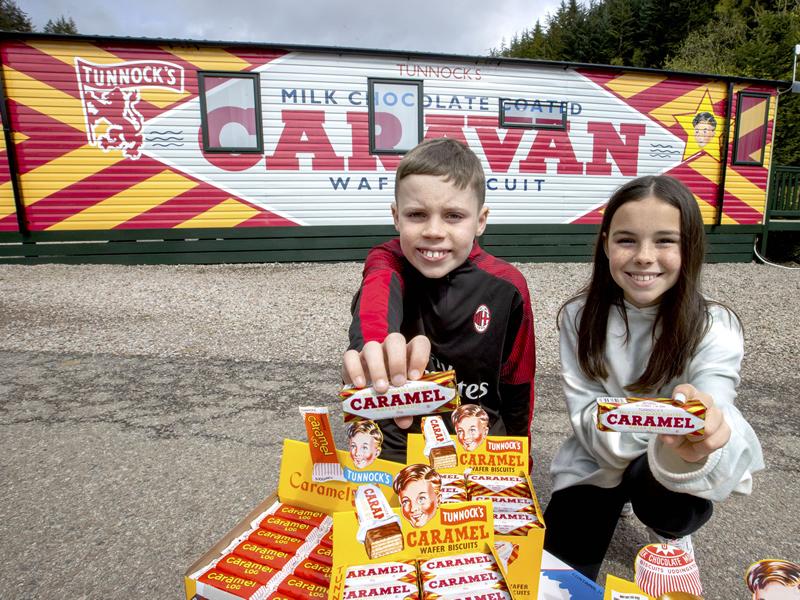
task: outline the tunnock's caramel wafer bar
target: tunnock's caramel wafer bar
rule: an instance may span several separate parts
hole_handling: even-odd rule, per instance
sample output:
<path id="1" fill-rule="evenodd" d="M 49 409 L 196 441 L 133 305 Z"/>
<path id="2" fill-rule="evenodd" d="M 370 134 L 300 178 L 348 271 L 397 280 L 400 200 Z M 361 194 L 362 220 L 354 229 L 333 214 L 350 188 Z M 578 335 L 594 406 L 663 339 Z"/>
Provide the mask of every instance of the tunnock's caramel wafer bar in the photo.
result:
<path id="1" fill-rule="evenodd" d="M 508 591 L 496 589 L 478 589 L 470 592 L 458 592 L 454 594 L 442 595 L 436 593 L 428 592 L 424 593 L 423 600 L 514 600 Z"/>
<path id="2" fill-rule="evenodd" d="M 257 582 L 250 579 L 229 574 L 216 568 L 211 568 L 197 578 L 198 584 L 204 584 L 225 592 L 234 596 L 248 600 L 260 600 L 266 597 L 267 594 L 262 585 Z M 202 588 L 198 591 L 206 592 Z"/>
<path id="3" fill-rule="evenodd" d="M 231 552 L 245 559 L 253 561 L 280 570 L 291 560 L 293 554 L 284 550 L 272 548 L 255 543 L 247 539 L 236 546 Z"/>
<path id="4" fill-rule="evenodd" d="M 419 570 L 423 581 L 429 580 L 439 576 L 457 573 L 494 570 L 495 571 L 499 570 L 497 563 L 493 556 L 488 553 L 476 552 L 442 557 L 419 561 Z"/>
<path id="5" fill-rule="evenodd" d="M 517 476 L 489 475 L 474 474 L 470 473 L 467 477 L 467 484 L 470 497 L 481 496 L 494 496 L 498 495 L 522 497 L 531 497 L 531 492 L 529 487 L 525 478 Z"/>
<path id="6" fill-rule="evenodd" d="M 330 566 L 333 564 L 333 553 L 332 548 L 321 543 L 310 551 L 309 557 L 319 563 Z"/>
<path id="7" fill-rule="evenodd" d="M 503 564 L 504 570 L 508 569 L 509 565 L 513 564 L 519 556 L 519 545 L 508 541 L 497 541 L 493 544 L 498 557 Z"/>
<path id="8" fill-rule="evenodd" d="M 431 592 L 442 595 L 455 595 L 485 589 L 491 589 L 508 590 L 501 572 L 478 570 L 468 572 L 445 573 L 423 582 L 423 593 Z"/>
<path id="9" fill-rule="evenodd" d="M 281 569 L 274 566 L 265 565 L 255 561 L 246 559 L 234 554 L 227 554 L 217 561 L 216 568 L 231 575 L 245 578 L 253 580 L 262 585 L 266 584 L 281 573 Z"/>
<path id="10" fill-rule="evenodd" d="M 301 578 L 314 583 L 328 587 L 330 582 L 332 567 L 329 565 L 322 564 L 312 559 L 308 558 L 301 561 L 294 570 L 294 574 Z"/>
<path id="11" fill-rule="evenodd" d="M 489 500 L 492 504 L 493 512 L 526 512 L 535 513 L 535 507 L 532 498 L 526 497 L 489 495 L 477 495 L 470 498 L 471 500 L 476 501 Z"/>
<path id="12" fill-rule="evenodd" d="M 420 380 L 408 381 L 404 386 L 392 387 L 384 394 L 378 394 L 372 387 L 360 388 L 346 386 L 340 393 L 345 423 L 358 418 L 374 420 L 410 416 L 425 415 L 452 412 L 461 404 L 455 380 L 455 370 L 426 373 Z"/>
<path id="13" fill-rule="evenodd" d="M 306 541 L 303 539 L 265 529 L 259 528 L 252 532 L 247 539 L 250 541 L 260 545 L 295 554 Z"/>
<path id="14" fill-rule="evenodd" d="M 412 583 L 395 581 L 386 581 L 366 586 L 345 588 L 342 594 L 342 600 L 359 600 L 364 599 L 387 600 L 417 600 L 419 596 L 419 591 L 416 583 Z"/>
<path id="15" fill-rule="evenodd" d="M 307 539 L 314 530 L 315 526 L 310 524 L 289 520 L 275 514 L 266 516 L 259 524 L 259 527 L 280 534 L 288 535 L 303 540 Z"/>
<path id="16" fill-rule="evenodd" d="M 383 494 L 376 485 L 369 484 L 357 487 L 355 502 L 355 506 L 359 524 L 357 539 L 365 545 L 366 552 L 370 559 L 374 559 L 401 551 L 404 545 L 399 519 L 392 510 Z"/>
<path id="17" fill-rule="evenodd" d="M 318 511 L 306 509 L 288 504 L 281 503 L 279 507 L 272 514 L 289 520 L 312 525 L 314 527 L 318 527 L 331 520 L 331 517 L 325 513 Z"/>
<path id="18" fill-rule="evenodd" d="M 320 585 L 307 580 L 294 574 L 290 574 L 281 582 L 277 589 L 278 593 L 287 595 L 297 600 L 314 599 L 325 600 L 328 596 L 328 586 Z"/>
<path id="19" fill-rule="evenodd" d="M 667 398 L 644 398 L 598 397 L 596 401 L 597 407 L 597 428 L 602 431 L 632 432 L 660 434 L 702 436 L 704 431 L 706 408 L 699 400 L 693 400 L 683 403 Z"/>
<path id="20" fill-rule="evenodd" d="M 536 515 L 528 512 L 494 512 L 494 529 L 495 533 L 505 535 L 527 535 L 528 531 L 533 528 L 542 526 Z"/>
<path id="21" fill-rule="evenodd" d="M 316 482 L 337 481 L 345 481 L 344 473 L 337 455 L 333 434 L 331 429 L 327 407 L 300 407 L 299 409 L 304 418 L 309 443 L 309 447 L 313 465 L 312 470 L 312 480 Z"/>
<path id="22" fill-rule="evenodd" d="M 372 564 L 359 565 L 348 567 L 345 574 L 344 588 L 359 587 L 367 587 L 386 582 L 396 582 L 417 583 L 417 568 L 414 560 L 406 560 Z"/>
<path id="23" fill-rule="evenodd" d="M 438 416 L 428 416 L 422 418 L 422 430 L 425 441 L 424 454 L 429 458 L 430 466 L 437 470 L 442 469 L 453 468 L 458 466 L 457 455 L 455 444 L 451 439 L 442 418 Z"/>

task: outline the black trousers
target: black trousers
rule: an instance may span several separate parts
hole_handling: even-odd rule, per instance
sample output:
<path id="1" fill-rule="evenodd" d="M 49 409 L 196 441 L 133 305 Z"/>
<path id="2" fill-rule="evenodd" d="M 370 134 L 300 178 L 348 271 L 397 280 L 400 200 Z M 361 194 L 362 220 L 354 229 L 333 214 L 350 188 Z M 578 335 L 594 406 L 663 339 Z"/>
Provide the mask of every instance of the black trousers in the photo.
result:
<path id="1" fill-rule="evenodd" d="M 710 501 L 691 495 L 669 491 L 652 476 L 645 454 L 633 461 L 625 471 L 621 483 L 613 488 L 602 488 L 590 485 L 578 485 L 554 492 L 544 514 L 546 529 L 544 548 L 591 579 L 596 580 L 625 502 L 630 501 L 639 520 L 660 535 L 670 538 L 678 538 L 695 532 L 710 519 L 714 507 Z"/>

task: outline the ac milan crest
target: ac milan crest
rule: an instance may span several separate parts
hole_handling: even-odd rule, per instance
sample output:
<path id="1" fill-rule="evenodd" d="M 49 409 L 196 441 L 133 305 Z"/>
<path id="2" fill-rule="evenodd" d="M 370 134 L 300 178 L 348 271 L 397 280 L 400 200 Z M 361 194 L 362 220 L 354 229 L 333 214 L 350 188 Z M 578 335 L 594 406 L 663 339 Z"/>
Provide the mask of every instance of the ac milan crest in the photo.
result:
<path id="1" fill-rule="evenodd" d="M 488 328 L 490 321 L 490 316 L 491 314 L 489 309 L 486 305 L 482 304 L 476 310 L 473 316 L 473 323 L 475 330 L 479 333 L 484 333 Z"/>

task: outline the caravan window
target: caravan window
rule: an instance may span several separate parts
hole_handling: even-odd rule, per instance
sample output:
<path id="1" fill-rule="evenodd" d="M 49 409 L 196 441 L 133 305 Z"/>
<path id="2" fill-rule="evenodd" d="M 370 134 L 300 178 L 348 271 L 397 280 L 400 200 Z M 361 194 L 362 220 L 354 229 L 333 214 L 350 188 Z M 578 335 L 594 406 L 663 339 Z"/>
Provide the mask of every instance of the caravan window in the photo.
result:
<path id="1" fill-rule="evenodd" d="M 736 126 L 735 131 L 732 165 L 743 165 L 762 166 L 764 162 L 764 154 L 767 134 L 770 98 L 769 94 L 749 92 L 738 92 L 737 97 Z"/>
<path id="2" fill-rule="evenodd" d="M 261 153 L 263 149 L 258 73 L 216 72 L 200 72 L 198 75 L 203 145 L 204 152 L 248 153 L 247 152 Z"/>
<path id="3" fill-rule="evenodd" d="M 567 119 L 568 103 L 549 100 L 530 98 L 499 98 L 499 117 L 500 127 L 508 128 L 567 130 Z"/>
<path id="4" fill-rule="evenodd" d="M 413 148 L 422 140 L 423 130 L 423 84 L 421 80 L 368 79 L 370 153 L 375 154 L 402 154 Z"/>

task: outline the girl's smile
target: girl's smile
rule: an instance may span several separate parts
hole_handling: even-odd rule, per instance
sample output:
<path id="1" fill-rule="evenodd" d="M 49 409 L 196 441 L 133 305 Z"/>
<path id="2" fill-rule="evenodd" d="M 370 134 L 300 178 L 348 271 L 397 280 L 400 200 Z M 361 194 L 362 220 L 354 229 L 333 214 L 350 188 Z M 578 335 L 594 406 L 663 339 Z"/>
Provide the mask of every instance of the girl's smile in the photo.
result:
<path id="1" fill-rule="evenodd" d="M 680 233 L 680 213 L 679 209 L 650 195 L 641 200 L 627 202 L 614 213 L 604 245 L 612 278 L 622 288 L 625 300 L 640 308 L 659 304 L 664 293 L 674 286 L 679 276 L 681 264 Z"/>

